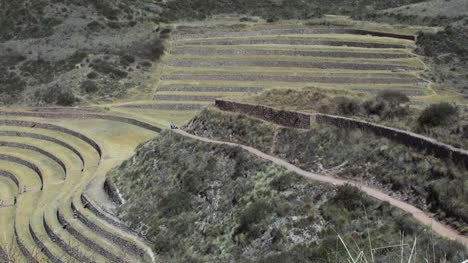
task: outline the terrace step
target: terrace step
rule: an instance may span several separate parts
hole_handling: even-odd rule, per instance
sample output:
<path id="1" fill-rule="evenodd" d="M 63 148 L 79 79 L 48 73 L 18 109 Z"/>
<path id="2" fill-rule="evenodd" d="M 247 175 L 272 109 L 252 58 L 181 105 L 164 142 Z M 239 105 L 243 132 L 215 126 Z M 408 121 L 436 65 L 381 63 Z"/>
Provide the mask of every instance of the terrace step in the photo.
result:
<path id="1" fill-rule="evenodd" d="M 188 48 L 180 49 L 176 48 L 176 49 L 171 50 L 171 55 L 186 55 L 217 56 L 224 55 L 234 56 L 232 55 L 241 56 L 289 56 L 312 57 L 346 58 L 359 58 L 382 59 L 390 59 L 407 58 L 412 57 L 408 53 L 404 53 L 364 52 L 355 52 L 347 51 L 349 52 L 337 51 L 310 51 L 288 50 L 278 50 L 256 49 L 238 49 L 234 48 L 228 49 L 199 48 Z"/>

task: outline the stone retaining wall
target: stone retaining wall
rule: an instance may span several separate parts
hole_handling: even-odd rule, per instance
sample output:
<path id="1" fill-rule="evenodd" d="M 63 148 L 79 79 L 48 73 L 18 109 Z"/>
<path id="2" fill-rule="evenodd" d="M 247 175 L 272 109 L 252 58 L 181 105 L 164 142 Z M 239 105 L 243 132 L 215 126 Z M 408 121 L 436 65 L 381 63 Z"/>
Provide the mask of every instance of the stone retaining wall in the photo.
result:
<path id="1" fill-rule="evenodd" d="M 31 121 L 9 120 L 0 120 L 0 125 L 13 126 L 25 127 L 30 128 L 39 128 L 51 130 L 65 133 L 78 138 L 82 140 L 88 144 L 96 150 L 101 158 L 102 156 L 102 151 L 99 145 L 93 140 L 86 136 L 82 134 L 67 128 L 51 124 Z M 34 113 L 13 112 L 8 112 L 8 114 L 4 112 L 0 112 L 0 115 L 9 115 L 17 116 L 34 117 L 38 116 L 27 116 Z M 37 115 L 42 115 L 41 113 Z M 50 114 L 45 114 L 48 115 Z"/>
<path id="2" fill-rule="evenodd" d="M 73 236 L 78 240 L 106 258 L 110 260 L 112 261 L 110 262 L 123 263 L 128 263 L 119 257 L 115 255 L 99 245 L 99 244 L 85 236 L 85 235 L 78 231 L 74 228 L 73 227 L 60 212 L 61 211 L 57 210 L 57 218 L 60 224 Z"/>
<path id="3" fill-rule="evenodd" d="M 219 97 L 220 96 L 213 96 L 193 95 L 156 95 L 155 97 L 154 95 L 154 100 L 167 101 L 212 101 Z"/>
<path id="4" fill-rule="evenodd" d="M 0 160 L 8 161 L 16 163 L 27 167 L 33 170 L 38 176 L 40 180 L 41 184 L 40 190 L 42 191 L 44 186 L 44 180 L 43 175 L 40 169 L 34 164 L 20 158 L 13 156 L 4 154 L 0 154 Z"/>
<path id="5" fill-rule="evenodd" d="M 206 105 L 200 104 L 184 104 L 180 103 L 182 104 L 127 104 L 119 106 L 119 107 L 126 108 L 147 109 L 158 110 L 168 110 L 183 111 L 187 111 L 198 110 L 204 107 Z"/>
<path id="6" fill-rule="evenodd" d="M 17 116 L 28 117 L 51 118 L 60 118 L 83 119 L 100 119 L 121 122 L 134 125 L 143 128 L 157 132 L 161 132 L 161 129 L 157 127 L 144 122 L 139 121 L 134 119 L 117 116 L 87 113 L 59 112 L 60 113 L 54 112 L 0 112 L 0 116 Z"/>
<path id="7" fill-rule="evenodd" d="M 297 28 L 295 29 L 276 29 L 256 31 L 232 32 L 219 32 L 199 34 L 175 34 L 173 37 L 174 40 L 192 39 L 202 38 L 223 37 L 246 37 L 255 36 L 278 35 L 286 35 L 295 34 L 299 35 L 316 34 L 345 34 L 364 35 L 368 35 L 378 37 L 385 37 L 415 41 L 415 35 L 407 35 L 392 33 L 381 32 L 364 30 L 356 29 L 334 28 Z"/>
<path id="8" fill-rule="evenodd" d="M 339 51 L 335 52 L 325 51 L 310 51 L 288 50 L 278 50 L 270 49 L 272 50 L 250 49 L 216 49 L 194 48 L 189 49 L 175 49 L 171 50 L 171 54 L 176 55 L 196 55 L 201 56 L 212 55 L 223 56 L 221 55 L 230 56 L 234 55 L 245 56 L 286 56 L 317 57 L 349 58 L 365 58 L 388 59 L 407 58 L 411 56 L 406 53 L 391 53 L 383 52 L 379 53 L 375 52 L 351 52 Z"/>
<path id="9" fill-rule="evenodd" d="M 133 252 L 142 257 L 146 254 L 144 250 L 135 244 L 116 235 L 100 227 L 95 223 L 90 220 L 77 208 L 73 202 L 71 204 L 71 208 L 74 214 L 76 215 L 77 219 L 85 225 L 94 232 L 117 245 L 124 250 Z"/>
<path id="10" fill-rule="evenodd" d="M 357 70 L 388 71 L 396 70 L 401 71 L 409 71 L 416 70 L 416 68 L 408 66 L 389 64 L 356 63 L 326 62 L 309 62 L 287 61 L 228 61 L 218 60 L 214 61 L 194 60 L 172 60 L 167 63 L 168 66 L 177 67 L 218 67 L 274 67 L 297 68 L 331 69 Z"/>
<path id="11" fill-rule="evenodd" d="M 289 111 L 281 110 L 277 110 L 272 108 L 259 105 L 231 102 L 233 101 L 215 100 L 215 105 L 222 110 L 227 111 L 237 112 L 245 114 L 272 122 L 282 126 L 305 129 L 309 129 L 311 124 L 310 123 L 310 115 L 306 113 Z"/>
<path id="12" fill-rule="evenodd" d="M 83 194 L 81 194 L 81 200 L 84 205 L 84 207 L 88 209 L 96 216 L 100 218 L 110 224 L 116 227 L 132 233 L 136 235 L 136 233 L 134 233 L 129 229 L 128 225 L 123 222 L 122 222 L 116 218 L 114 218 L 103 211 L 102 210 L 99 206 L 92 201 Z"/>
<path id="13" fill-rule="evenodd" d="M 62 141 L 52 137 L 44 135 L 33 133 L 22 132 L 16 131 L 0 131 L 0 136 L 21 137 L 33 138 L 34 139 L 49 141 L 50 142 L 55 143 L 68 149 L 77 155 L 78 157 L 81 161 L 84 166 L 85 163 L 84 159 L 80 152 L 70 145 Z"/>
<path id="14" fill-rule="evenodd" d="M 43 218 L 43 225 L 47 234 L 50 238 L 56 244 L 63 250 L 73 257 L 74 258 L 82 262 L 92 262 L 92 260 L 83 255 L 79 250 L 70 245 L 70 243 L 66 242 L 62 239 L 56 234 L 55 233 L 48 224 L 44 216 Z"/>
<path id="15" fill-rule="evenodd" d="M 232 74 L 205 74 L 201 75 L 193 74 L 177 74 L 173 75 L 165 75 L 161 76 L 161 80 L 189 80 L 194 81 L 199 80 L 222 81 L 257 81 L 280 82 L 299 82 L 322 83 L 358 84 L 406 84 L 419 85 L 419 83 L 425 83 L 425 81 L 408 75 L 408 77 L 400 78 L 364 78 L 342 77 L 328 77 L 312 76 L 266 75 L 257 74 L 259 75 L 239 74 L 236 75 Z"/>
<path id="16" fill-rule="evenodd" d="M 29 251 L 23 243 L 19 236 L 17 232 L 17 227 L 15 222 L 14 231 L 14 232 L 18 247 L 23 255 L 29 263 L 39 263 L 39 261 L 35 259 L 31 252 Z"/>
<path id="17" fill-rule="evenodd" d="M 46 151 L 40 148 L 30 145 L 21 143 L 13 142 L 0 142 L 0 147 L 4 146 L 5 147 L 17 148 L 22 149 L 33 151 L 46 156 L 51 159 L 59 165 L 63 170 L 65 174 L 65 180 L 67 173 L 67 169 L 65 165 L 62 160 L 61 160 L 57 157 L 49 152 Z"/>
<path id="18" fill-rule="evenodd" d="M 201 40 L 178 42 L 173 43 L 173 47 L 190 46 L 217 45 L 261 45 L 259 44 L 268 45 L 303 45 L 307 46 L 311 45 L 338 46 L 356 47 L 363 48 L 381 48 L 404 49 L 408 47 L 405 45 L 396 44 L 376 43 L 359 42 L 343 41 L 330 41 L 294 39 L 244 39 L 240 40 L 226 39 L 220 39 L 218 40 Z"/>
<path id="19" fill-rule="evenodd" d="M 323 114 L 311 114 L 311 118 L 316 122 L 322 124 L 328 124 L 344 129 L 360 129 L 374 133 L 376 135 L 384 137 L 401 144 L 430 154 L 438 158 L 449 159 L 458 164 L 462 164 L 468 168 L 468 151 L 456 148 L 446 144 L 437 141 L 431 138 L 407 131 L 354 119 Z"/>
<path id="20" fill-rule="evenodd" d="M 9 172 L 2 170 L 0 170 L 0 177 L 5 177 L 9 179 L 14 182 L 17 187 L 18 193 L 20 190 L 20 186 L 17 176 Z M 1 255 L 1 251 L 0 250 L 0 253 Z M 1 249 L 1 246 L 0 248 Z"/>
<path id="21" fill-rule="evenodd" d="M 108 177 L 104 182 L 103 189 L 104 187 L 104 190 L 111 200 L 118 205 L 122 205 L 123 204 L 123 200 L 121 198 L 118 193 L 118 191 L 115 187 L 109 180 Z"/>
<path id="22" fill-rule="evenodd" d="M 384 137 L 401 144 L 427 153 L 439 158 L 449 159 L 457 164 L 461 164 L 468 168 L 468 151 L 456 148 L 446 144 L 437 141 L 431 138 L 407 131 L 354 119 L 338 116 L 323 114 L 313 114 L 300 112 L 281 110 L 277 110 L 273 108 L 265 106 L 242 103 L 220 100 L 216 100 L 215 106 L 222 110 L 241 113 L 275 123 L 284 126 L 294 128 L 302 128 L 309 129 L 312 122 L 313 123 L 332 125 L 341 129 L 361 129 L 365 131 L 374 133 L 375 135 Z"/>
<path id="23" fill-rule="evenodd" d="M 260 92 L 264 90 L 264 88 L 252 87 L 204 87 L 182 86 L 169 86 L 167 87 L 160 87 L 159 86 L 158 91 L 182 92 Z"/>
<path id="24" fill-rule="evenodd" d="M 38 248 L 44 253 L 51 262 L 56 263 L 63 263 L 63 261 L 56 257 L 43 243 L 38 237 L 34 231 L 30 223 L 29 226 L 29 230 L 33 240 Z"/>

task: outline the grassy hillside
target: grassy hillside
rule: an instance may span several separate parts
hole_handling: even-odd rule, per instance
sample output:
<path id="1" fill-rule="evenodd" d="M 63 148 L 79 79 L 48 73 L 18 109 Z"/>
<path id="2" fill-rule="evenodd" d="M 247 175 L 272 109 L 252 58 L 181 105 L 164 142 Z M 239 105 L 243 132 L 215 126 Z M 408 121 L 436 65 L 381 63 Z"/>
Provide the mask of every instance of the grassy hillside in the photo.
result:
<path id="1" fill-rule="evenodd" d="M 68 106 L 78 104 L 101 103 L 134 96 L 139 93 L 151 91 L 156 69 L 153 65 L 159 58 L 164 50 L 162 38 L 160 34 L 165 29 L 160 28 L 155 17 L 159 9 L 156 4 L 128 1 L 76 1 L 72 0 L 52 1 L 31 1 L 27 0 L 13 1 L 2 1 L 0 20 L 0 59 L 3 63 L 0 67 L 0 105 L 24 104 L 31 105 L 57 105 Z"/>
<path id="2" fill-rule="evenodd" d="M 192 0 L 188 1 L 178 0 L 167 1 L 161 17 L 169 21 L 183 19 L 202 19 L 219 14 L 236 14 L 252 16 L 259 16 L 265 19 L 272 21 L 279 19 L 306 19 L 319 16 L 323 14 L 345 14 L 347 15 L 362 12 L 362 10 L 379 10 L 422 1 L 422 0 L 373 1 L 371 0 L 357 1 L 335 0 L 331 1 L 319 0 L 297 0 L 287 1 L 281 0 L 277 1 L 273 0 L 262 0 L 258 1 L 240 0 L 225 0 L 221 1 L 209 0 Z"/>
<path id="3" fill-rule="evenodd" d="M 339 176 L 367 182 L 380 188 L 385 189 L 402 199 L 406 200 L 424 210 L 433 212 L 440 219 L 452 224 L 460 230 L 466 233 L 468 219 L 467 208 L 468 197 L 466 193 L 467 172 L 465 168 L 436 158 L 412 151 L 408 148 L 360 131 L 347 131 L 325 126 L 315 126 L 309 131 L 276 128 L 271 124 L 249 119 L 240 115 L 212 110 L 204 110 L 187 125 L 186 130 L 199 135 L 223 140 L 232 141 L 252 146 L 277 156 L 306 170 L 329 173 Z"/>
<path id="4" fill-rule="evenodd" d="M 357 92 L 309 87 L 300 90 L 286 89 L 281 90 L 277 89 L 268 90 L 256 96 L 237 98 L 237 100 L 255 104 L 306 112 L 317 112 L 350 117 L 361 119 L 368 121 L 402 129 L 425 135 L 459 148 L 468 149 L 468 126 L 466 122 L 468 118 L 468 109 L 464 107 L 459 107 L 445 103 L 419 107 L 409 107 L 411 98 L 398 91 L 373 89 L 375 95 L 365 94 Z M 403 90 L 407 95 L 409 90 Z"/>
<path id="5" fill-rule="evenodd" d="M 135 156 L 124 163 L 109 174 L 111 180 L 120 190 L 127 202 L 119 208 L 119 215 L 152 241 L 154 250 L 161 261 L 182 262 L 327 262 L 344 261 L 348 259 L 345 244 L 354 258 L 362 251 L 366 259 L 371 260 L 370 249 L 401 243 L 413 246 L 417 236 L 416 262 L 423 262 L 423 258 L 438 261 L 445 257 L 447 261 L 458 261 L 466 257 L 466 250 L 459 245 L 433 237 L 408 216 L 382 202 L 378 202 L 362 194 L 355 188 L 346 186 L 335 189 L 328 186 L 310 182 L 271 163 L 258 159 L 237 148 L 201 143 L 170 132 L 163 132 L 161 136 L 140 146 Z M 390 262 L 399 261 L 403 250 L 403 260 L 407 260 L 411 253 L 409 247 L 403 245 L 402 249 L 373 249 L 373 256 L 376 262 Z M 425 252 L 430 245 L 431 253 Z"/>

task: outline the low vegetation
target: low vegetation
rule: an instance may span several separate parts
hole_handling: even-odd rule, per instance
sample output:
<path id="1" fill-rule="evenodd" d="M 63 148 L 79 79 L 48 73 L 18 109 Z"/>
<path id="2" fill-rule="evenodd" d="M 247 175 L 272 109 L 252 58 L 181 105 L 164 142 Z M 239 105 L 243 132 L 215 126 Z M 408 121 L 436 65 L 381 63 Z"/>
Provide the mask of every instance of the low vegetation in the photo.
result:
<path id="1" fill-rule="evenodd" d="M 431 67 L 431 72 L 426 73 L 435 84 L 436 88 L 443 90 L 454 91 L 461 93 L 464 98 L 468 98 L 468 73 L 466 69 L 468 66 L 468 19 L 463 21 L 449 25 L 443 30 L 436 33 L 420 33 L 417 42 L 417 51 L 422 55 L 427 56 L 426 60 Z"/>
<path id="2" fill-rule="evenodd" d="M 348 186 L 335 189 L 325 185 L 314 183 L 265 161 L 256 158 L 238 148 L 198 142 L 167 131 L 159 137 L 140 146 L 136 155 L 109 174 L 111 180 L 120 190 L 127 202 L 119 210 L 119 215 L 152 241 L 154 250 L 161 261 L 182 262 L 214 262 L 218 261 L 253 262 L 313 262 L 346 261 L 349 257 L 343 244 L 350 248 L 350 252 L 355 258 L 361 251 L 366 259 L 382 262 L 395 257 L 407 259 L 413 254 L 409 248 L 417 239 L 417 263 L 424 258 L 437 261 L 445 258 L 449 261 L 459 261 L 467 255 L 463 246 L 433 237 L 409 216 L 383 202 L 378 202 L 362 194 L 358 189 Z M 403 244 L 395 249 L 372 249 L 386 246 L 392 244 Z M 431 247 L 429 254 L 426 247 Z"/>
<path id="3" fill-rule="evenodd" d="M 361 119 L 423 134 L 459 148 L 468 148 L 468 141 L 463 133 L 468 129 L 466 121 L 467 113 L 455 105 L 445 103 L 430 105 L 423 110 L 411 107 L 410 106 L 409 98 L 403 94 L 390 90 L 381 92 L 375 96 L 370 96 L 341 90 L 321 89 L 311 87 L 300 90 L 270 90 L 256 96 L 242 99 L 244 101 L 269 106 L 293 110 L 324 113 L 351 117 Z"/>
<path id="4" fill-rule="evenodd" d="M 450 162 L 415 152 L 404 146 L 393 143 L 386 139 L 377 137 L 359 130 L 343 130 L 326 126 L 314 126 L 311 130 L 306 132 L 292 129 L 280 129 L 275 132 L 275 128 L 260 121 L 249 119 L 236 114 L 224 113 L 214 110 L 205 110 L 187 125 L 186 130 L 199 135 L 230 141 L 247 144 L 273 154 L 306 170 L 331 173 L 335 175 L 365 181 L 387 190 L 425 210 L 435 213 L 438 218 L 452 224 L 460 230 L 464 232 L 468 231 L 467 197 L 464 193 L 464 189 L 468 175 L 466 169 Z M 235 130 L 228 130 L 222 127 L 232 127 L 232 120 L 241 119 L 245 130 L 255 129 L 256 126 L 263 127 L 261 130 L 257 128 L 256 138 L 247 137 Z"/>

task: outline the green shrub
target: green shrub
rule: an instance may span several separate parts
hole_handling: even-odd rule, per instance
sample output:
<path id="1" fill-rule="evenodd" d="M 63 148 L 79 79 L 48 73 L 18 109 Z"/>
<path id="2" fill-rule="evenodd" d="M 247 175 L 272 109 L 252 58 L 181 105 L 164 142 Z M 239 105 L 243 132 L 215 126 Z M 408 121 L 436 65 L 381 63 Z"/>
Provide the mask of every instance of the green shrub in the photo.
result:
<path id="1" fill-rule="evenodd" d="M 85 80 L 87 81 L 83 81 L 81 85 L 81 90 L 87 93 L 93 93 L 97 91 L 99 89 L 97 84 L 96 83 L 96 82 L 89 80 Z"/>
<path id="2" fill-rule="evenodd" d="M 377 99 L 386 101 L 390 103 L 396 104 L 400 104 L 409 102 L 411 100 L 405 94 L 395 91 L 382 91 L 377 95 Z"/>
<path id="3" fill-rule="evenodd" d="M 87 73 L 87 78 L 92 79 L 96 79 L 99 75 L 99 74 L 93 71 L 91 72 L 88 74 Z"/>
<path id="4" fill-rule="evenodd" d="M 120 61 L 121 65 L 126 66 L 128 66 L 136 61 L 134 56 L 127 54 L 120 56 Z"/>
<path id="5" fill-rule="evenodd" d="M 458 109 L 454 106 L 447 103 L 441 103 L 437 104 L 433 104 L 427 107 L 420 115 L 417 120 L 419 127 L 427 127 L 444 126 L 449 124 L 458 118 Z"/>
<path id="6" fill-rule="evenodd" d="M 358 102 L 354 100 L 353 100 L 343 97 L 344 98 L 340 98 L 338 103 L 337 106 L 337 111 L 338 113 L 346 116 L 350 116 L 355 115 L 360 112 L 360 106 Z"/>
<path id="7" fill-rule="evenodd" d="M 93 61 L 90 66 L 95 70 L 100 73 L 108 75 L 113 78 L 116 79 L 120 79 L 128 77 L 128 73 L 124 71 L 118 69 L 114 67 L 111 63 L 104 61 L 98 59 L 98 60 Z"/>
<path id="8" fill-rule="evenodd" d="M 74 104 L 77 100 L 77 98 L 76 98 L 71 90 L 65 90 L 61 92 L 60 92 L 57 97 L 56 104 L 63 106 L 70 106 Z"/>

